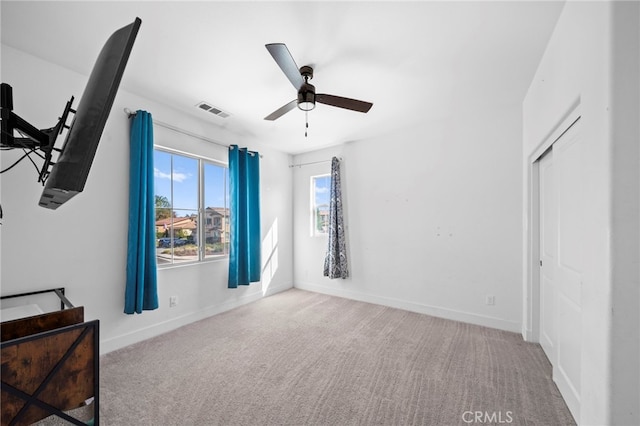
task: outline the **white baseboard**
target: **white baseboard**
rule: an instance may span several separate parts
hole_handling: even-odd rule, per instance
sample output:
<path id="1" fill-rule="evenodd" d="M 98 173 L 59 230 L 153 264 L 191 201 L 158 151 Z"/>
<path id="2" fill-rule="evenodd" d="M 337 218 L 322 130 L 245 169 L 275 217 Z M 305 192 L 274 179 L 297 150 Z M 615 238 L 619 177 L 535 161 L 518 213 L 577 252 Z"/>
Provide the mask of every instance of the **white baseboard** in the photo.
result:
<path id="1" fill-rule="evenodd" d="M 535 336 L 533 332 L 530 328 L 522 327 L 521 334 L 522 334 L 525 341 L 533 343 L 539 343 L 537 336 Z"/>
<path id="2" fill-rule="evenodd" d="M 299 289 L 366 302 L 433 316 L 497 329 L 518 333 L 522 333 L 522 327 L 520 323 L 515 321 L 510 321 L 499 318 L 434 306 L 385 297 L 378 296 L 340 289 L 337 289 L 311 283 L 297 282 L 293 286 Z"/>
<path id="3" fill-rule="evenodd" d="M 264 291 L 259 291 L 234 300 L 210 306 L 198 311 L 192 312 L 182 316 L 176 317 L 124 334 L 100 341 L 100 354 L 103 355 L 113 351 L 171 331 L 183 326 L 261 299 L 268 296 L 287 290 L 293 287 L 291 283 L 287 285 L 271 286 Z"/>

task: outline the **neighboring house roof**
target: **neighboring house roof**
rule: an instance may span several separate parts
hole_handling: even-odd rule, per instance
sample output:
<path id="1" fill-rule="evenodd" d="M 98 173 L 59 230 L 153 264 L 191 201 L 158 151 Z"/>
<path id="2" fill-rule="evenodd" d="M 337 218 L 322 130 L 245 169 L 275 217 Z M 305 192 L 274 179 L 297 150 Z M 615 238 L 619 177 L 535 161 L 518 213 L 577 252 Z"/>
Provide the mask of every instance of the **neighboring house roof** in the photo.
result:
<path id="1" fill-rule="evenodd" d="M 167 225 L 165 226 L 169 226 L 171 224 L 172 218 L 168 218 L 164 219 L 161 219 L 156 221 L 155 225 L 161 227 Z"/>
<path id="2" fill-rule="evenodd" d="M 172 224 L 174 229 L 190 229 L 195 230 L 197 227 L 196 220 L 196 216 L 191 217 L 177 217 L 160 219 L 155 222 L 156 229 L 164 229 L 169 228 Z M 206 207 L 207 216 L 224 216 L 229 217 L 229 208 L 217 207 Z"/>
<path id="3" fill-rule="evenodd" d="M 229 216 L 229 208 L 219 207 L 207 207 L 206 209 L 207 213 L 214 214 L 216 214 L 220 216 Z"/>
<path id="4" fill-rule="evenodd" d="M 196 229 L 196 224 L 194 218 L 190 217 L 183 217 L 181 218 L 171 218 L 161 219 L 156 221 L 155 225 L 159 228 L 170 227 L 173 222 L 173 229 Z"/>

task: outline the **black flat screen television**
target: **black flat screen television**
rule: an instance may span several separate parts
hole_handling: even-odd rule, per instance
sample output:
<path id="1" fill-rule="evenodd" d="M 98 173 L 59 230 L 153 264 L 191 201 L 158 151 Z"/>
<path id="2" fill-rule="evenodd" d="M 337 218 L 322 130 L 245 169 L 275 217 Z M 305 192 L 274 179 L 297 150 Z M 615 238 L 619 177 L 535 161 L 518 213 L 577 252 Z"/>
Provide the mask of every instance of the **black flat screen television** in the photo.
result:
<path id="1" fill-rule="evenodd" d="M 114 32 L 104 45 L 95 63 L 80 101 L 60 153 L 52 167 L 39 202 L 40 206 L 51 209 L 56 209 L 77 194 L 83 191 L 105 124 L 109 115 L 141 22 L 137 17 L 134 22 Z"/>

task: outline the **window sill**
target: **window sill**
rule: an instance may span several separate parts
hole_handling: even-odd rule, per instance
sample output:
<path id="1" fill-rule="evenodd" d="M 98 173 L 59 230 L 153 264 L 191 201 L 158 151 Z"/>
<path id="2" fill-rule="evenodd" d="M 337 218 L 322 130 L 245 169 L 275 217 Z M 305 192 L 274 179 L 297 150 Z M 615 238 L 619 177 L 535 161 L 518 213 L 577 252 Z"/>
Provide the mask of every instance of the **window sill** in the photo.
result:
<path id="1" fill-rule="evenodd" d="M 178 268 L 217 263 L 224 261 L 228 263 L 229 257 L 227 256 L 220 256 L 218 257 L 206 259 L 202 261 L 196 261 L 184 262 L 168 264 L 157 265 L 157 270 L 162 270 Z"/>

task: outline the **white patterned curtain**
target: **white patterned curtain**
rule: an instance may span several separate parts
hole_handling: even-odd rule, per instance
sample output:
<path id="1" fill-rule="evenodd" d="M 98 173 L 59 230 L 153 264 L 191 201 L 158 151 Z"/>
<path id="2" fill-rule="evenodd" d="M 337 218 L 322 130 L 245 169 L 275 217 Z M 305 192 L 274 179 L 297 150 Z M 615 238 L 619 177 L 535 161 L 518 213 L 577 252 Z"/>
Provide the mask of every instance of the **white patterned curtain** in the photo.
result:
<path id="1" fill-rule="evenodd" d="M 324 264 L 324 275 L 332 279 L 339 278 L 345 278 L 349 277 L 346 249 L 346 245 L 343 218 L 340 172 L 340 160 L 336 157 L 332 157 L 331 176 L 330 201 L 328 240 L 328 247 Z"/>

